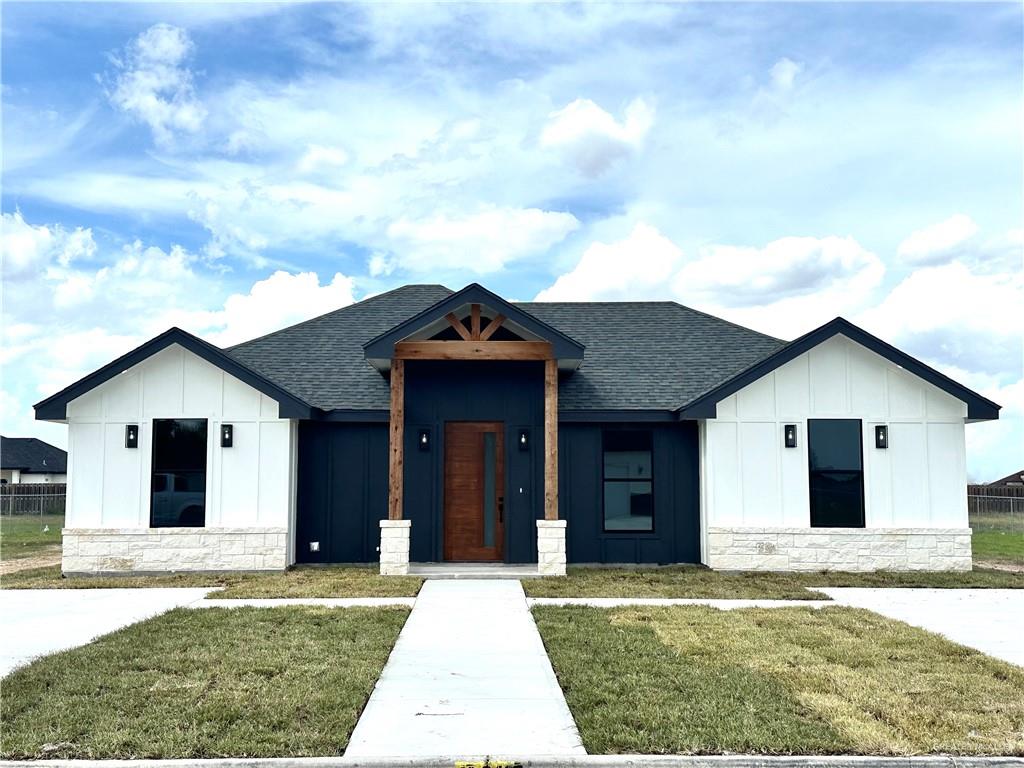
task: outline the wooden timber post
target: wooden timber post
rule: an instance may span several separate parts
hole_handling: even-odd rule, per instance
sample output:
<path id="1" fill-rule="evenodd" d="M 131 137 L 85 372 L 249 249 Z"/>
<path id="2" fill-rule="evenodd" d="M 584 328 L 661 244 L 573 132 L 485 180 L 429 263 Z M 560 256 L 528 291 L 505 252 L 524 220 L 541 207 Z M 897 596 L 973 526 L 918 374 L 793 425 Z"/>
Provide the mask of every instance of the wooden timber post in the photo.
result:
<path id="1" fill-rule="evenodd" d="M 544 422 L 545 427 L 544 438 L 545 459 L 544 468 L 544 516 L 546 520 L 558 520 L 558 360 L 549 358 L 545 362 Z"/>
<path id="2" fill-rule="evenodd" d="M 389 520 L 401 520 L 403 516 L 404 445 L 404 359 L 393 359 L 391 364 L 390 385 L 390 410 L 389 421 L 390 427 L 389 450 L 389 495 L 388 516 Z"/>

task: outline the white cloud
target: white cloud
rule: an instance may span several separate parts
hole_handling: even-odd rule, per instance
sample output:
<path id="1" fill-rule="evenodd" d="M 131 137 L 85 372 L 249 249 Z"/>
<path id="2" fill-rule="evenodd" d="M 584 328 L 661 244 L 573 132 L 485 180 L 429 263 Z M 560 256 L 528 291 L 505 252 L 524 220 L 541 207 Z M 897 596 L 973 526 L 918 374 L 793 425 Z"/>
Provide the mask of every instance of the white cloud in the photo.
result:
<path id="1" fill-rule="evenodd" d="M 884 273 L 884 265 L 876 255 L 866 250 L 851 237 L 786 237 L 770 242 L 762 248 L 714 245 L 702 249 L 700 258 L 685 265 L 675 277 L 673 286 L 677 294 L 705 298 L 719 305 L 743 307 L 775 302 L 796 296 L 816 295 L 840 285 L 843 291 L 849 291 L 852 279 L 859 283 L 859 293 L 863 294 L 878 285 Z"/>
<path id="2" fill-rule="evenodd" d="M 34 226 L 25 222 L 21 212 L 16 210 L 13 214 L 3 214 L 0 235 L 0 254 L 3 266 L 2 274 L 6 280 L 24 276 L 38 276 L 43 266 L 52 262 L 67 267 L 72 261 L 91 258 L 97 249 L 90 229 L 77 228 L 71 232 L 60 226 Z"/>
<path id="3" fill-rule="evenodd" d="M 334 171 L 348 163 L 350 157 L 342 148 L 322 146 L 315 144 L 310 144 L 298 163 L 297 170 L 303 174 L 316 174 Z"/>
<path id="4" fill-rule="evenodd" d="M 978 231 L 978 227 L 968 215 L 956 214 L 941 222 L 915 231 L 900 243 L 897 249 L 898 256 L 910 265 L 928 265 L 946 262 L 952 258 L 964 244 L 971 240 Z"/>
<path id="5" fill-rule="evenodd" d="M 268 277 L 253 284 L 248 293 L 235 293 L 226 299 L 222 309 L 212 311 L 163 313 L 160 320 L 168 326 L 177 325 L 220 346 L 229 346 L 335 310 L 354 302 L 354 280 L 337 272 L 331 282 L 321 285 L 315 272 L 293 274 L 283 271 L 276 271 Z"/>
<path id="6" fill-rule="evenodd" d="M 682 303 L 779 336 L 795 337 L 839 315 L 862 308 L 882 279 L 885 269 L 880 259 L 850 238 L 781 238 L 761 248 L 714 245 L 702 247 L 696 257 L 688 257 L 675 243 L 649 224 L 638 224 L 627 238 L 611 243 L 595 243 L 588 247 L 573 270 L 558 277 L 553 285 L 539 293 L 536 300 L 569 300 L 674 298 Z"/>
<path id="7" fill-rule="evenodd" d="M 788 91 L 792 89 L 796 78 L 799 73 L 803 71 L 804 67 L 802 63 L 795 62 L 785 56 L 776 62 L 770 70 L 770 78 L 773 88 L 779 91 Z"/>
<path id="8" fill-rule="evenodd" d="M 579 171 L 589 177 L 599 176 L 618 159 L 641 146 L 654 121 L 655 108 L 642 98 L 636 98 L 625 108 L 624 119 L 620 122 L 612 115 L 590 100 L 581 98 L 550 114 L 540 138 L 541 147 L 564 150 Z"/>
<path id="9" fill-rule="evenodd" d="M 558 277 L 554 284 L 537 295 L 536 301 L 573 301 L 634 299 L 662 294 L 666 289 L 668 281 L 683 257 L 682 251 L 671 241 L 650 225 L 639 223 L 626 238 L 612 243 L 595 242 L 586 249 L 575 267 L 569 272 Z"/>
<path id="10" fill-rule="evenodd" d="M 919 269 L 911 274 L 890 291 L 878 305 L 864 312 L 858 319 L 866 327 L 918 356 L 979 373 L 1021 375 L 1024 356 L 1024 276 L 1020 272 L 987 274 L 973 270 L 960 260 L 948 264 Z"/>
<path id="11" fill-rule="evenodd" d="M 107 95 L 114 106 L 148 125 L 157 143 L 163 146 L 171 145 L 177 132 L 195 133 L 200 130 L 208 112 L 196 96 L 193 73 L 185 64 L 193 50 L 192 41 L 184 29 L 161 23 L 153 25 L 128 44 L 120 56 L 111 58 L 117 73 Z"/>
<path id="12" fill-rule="evenodd" d="M 469 215 L 455 216 L 440 214 L 427 218 L 415 220 L 400 218 L 388 227 L 387 234 L 392 242 L 399 264 L 410 271 L 419 272 L 451 268 L 462 268 L 477 274 L 499 271 L 513 261 L 545 252 L 579 227 L 579 222 L 572 214 L 535 209 L 493 208 Z"/>

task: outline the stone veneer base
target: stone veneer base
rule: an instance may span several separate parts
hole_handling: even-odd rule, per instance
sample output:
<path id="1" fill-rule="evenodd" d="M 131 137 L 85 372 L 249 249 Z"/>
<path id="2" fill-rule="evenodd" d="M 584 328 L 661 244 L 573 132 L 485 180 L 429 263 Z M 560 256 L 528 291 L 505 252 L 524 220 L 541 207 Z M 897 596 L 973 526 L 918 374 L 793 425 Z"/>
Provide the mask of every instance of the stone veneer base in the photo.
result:
<path id="1" fill-rule="evenodd" d="M 908 571 L 969 571 L 972 567 L 971 528 L 812 528 L 716 527 L 708 529 L 707 566 L 719 570 L 791 571 L 854 571 L 865 572 L 881 570 Z"/>
<path id="2" fill-rule="evenodd" d="M 380 524 L 381 535 L 380 544 L 380 575 L 408 575 L 409 569 L 411 520 L 399 520 L 381 519 Z"/>
<path id="3" fill-rule="evenodd" d="M 89 529 L 63 528 L 62 572 L 68 574 L 137 573 L 247 571 L 284 571 L 287 567 L 287 529 L 283 527 L 239 528 L 188 528 Z"/>
<path id="4" fill-rule="evenodd" d="M 538 573 L 542 576 L 565 576 L 567 559 L 566 552 L 566 538 L 567 520 L 551 520 L 541 519 L 536 521 L 537 531 Z"/>

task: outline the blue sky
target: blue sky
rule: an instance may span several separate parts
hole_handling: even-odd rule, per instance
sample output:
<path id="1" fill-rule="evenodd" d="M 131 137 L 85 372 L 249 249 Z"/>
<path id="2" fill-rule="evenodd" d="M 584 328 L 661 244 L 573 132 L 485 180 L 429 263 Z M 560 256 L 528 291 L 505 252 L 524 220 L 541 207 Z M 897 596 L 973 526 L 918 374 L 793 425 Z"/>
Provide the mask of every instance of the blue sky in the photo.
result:
<path id="1" fill-rule="evenodd" d="M 561 5 L 117 4 L 4 3 L 2 10 L 3 188 L 3 370 L 0 423 L 5 434 L 35 434 L 63 445 L 64 427 L 32 422 L 30 404 L 174 324 L 221 344 L 234 343 L 407 282 L 443 282 L 454 289 L 474 280 L 517 299 L 673 299 L 782 337 L 793 337 L 841 314 L 1005 405 L 1002 421 L 968 428 L 969 473 L 988 480 L 1024 466 L 1022 211 L 1022 11 L 1019 3 L 798 3 Z"/>

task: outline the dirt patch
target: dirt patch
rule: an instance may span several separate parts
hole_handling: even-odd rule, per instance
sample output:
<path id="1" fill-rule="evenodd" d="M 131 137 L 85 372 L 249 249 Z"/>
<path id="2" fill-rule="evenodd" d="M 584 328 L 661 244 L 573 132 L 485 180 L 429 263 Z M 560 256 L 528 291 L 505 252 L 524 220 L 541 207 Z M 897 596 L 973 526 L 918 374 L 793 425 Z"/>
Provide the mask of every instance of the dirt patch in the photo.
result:
<path id="1" fill-rule="evenodd" d="M 61 549 L 59 545 L 55 545 L 52 549 L 48 549 L 27 557 L 0 560 L 0 575 L 4 575 L 30 569 L 45 567 L 59 564 L 61 560 Z"/>
<path id="2" fill-rule="evenodd" d="M 974 567 L 995 570 L 1014 573 L 1024 573 L 1024 562 L 990 561 L 974 561 Z"/>

